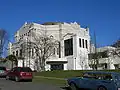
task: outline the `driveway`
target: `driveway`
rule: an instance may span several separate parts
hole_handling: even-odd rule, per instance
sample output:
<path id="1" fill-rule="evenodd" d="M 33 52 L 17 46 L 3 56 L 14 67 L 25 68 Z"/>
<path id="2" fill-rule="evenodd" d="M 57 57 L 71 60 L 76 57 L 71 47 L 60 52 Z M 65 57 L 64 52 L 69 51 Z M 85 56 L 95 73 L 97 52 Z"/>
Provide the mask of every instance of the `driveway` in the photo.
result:
<path id="1" fill-rule="evenodd" d="M 0 90 L 65 90 L 57 86 L 46 84 L 40 83 L 26 82 L 17 82 L 9 80 L 5 80 L 4 78 L 0 78 Z"/>

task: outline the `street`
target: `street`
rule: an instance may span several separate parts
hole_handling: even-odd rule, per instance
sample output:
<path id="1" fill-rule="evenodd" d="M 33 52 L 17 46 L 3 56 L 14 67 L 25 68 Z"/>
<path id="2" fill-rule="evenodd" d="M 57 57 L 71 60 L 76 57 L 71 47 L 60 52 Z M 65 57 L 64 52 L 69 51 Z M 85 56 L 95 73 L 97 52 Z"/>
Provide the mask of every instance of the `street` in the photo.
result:
<path id="1" fill-rule="evenodd" d="M 66 90 L 64 89 L 63 89 L 57 86 L 53 85 L 39 83 L 27 82 L 17 82 L 10 80 L 5 80 L 4 78 L 0 78 L 0 90 Z"/>

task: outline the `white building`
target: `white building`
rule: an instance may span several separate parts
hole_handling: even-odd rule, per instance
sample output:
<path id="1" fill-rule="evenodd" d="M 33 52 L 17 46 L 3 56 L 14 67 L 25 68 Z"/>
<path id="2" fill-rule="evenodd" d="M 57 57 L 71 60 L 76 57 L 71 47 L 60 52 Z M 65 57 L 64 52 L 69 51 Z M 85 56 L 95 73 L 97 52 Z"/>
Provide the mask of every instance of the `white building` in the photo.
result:
<path id="1" fill-rule="evenodd" d="M 102 70 L 105 69 L 116 69 L 120 68 L 120 57 L 116 54 L 113 53 L 116 51 L 118 51 L 117 48 L 109 46 L 104 46 L 106 47 L 101 47 L 96 49 L 96 52 L 99 53 L 103 53 L 100 57 L 99 59 L 98 57 L 98 69 Z M 89 65 L 90 65 L 94 64 L 92 62 L 95 60 L 91 58 L 91 60 L 89 60 Z"/>
<path id="2" fill-rule="evenodd" d="M 77 70 L 86 69 L 90 69 L 88 63 L 88 55 L 90 47 L 90 41 L 89 28 L 83 28 L 78 24 L 76 22 L 72 23 L 56 23 L 53 22 L 49 23 L 40 24 L 34 23 L 26 23 L 16 32 L 14 36 L 15 40 L 15 43 L 9 43 L 9 55 L 12 54 L 19 56 L 21 51 L 20 50 L 20 44 L 24 42 L 28 39 L 31 40 L 31 31 L 35 31 L 37 34 L 42 32 L 43 31 L 47 34 L 45 35 L 51 36 L 55 39 L 59 41 L 60 43 L 61 48 L 60 53 L 61 51 L 60 56 L 57 54 L 54 55 L 56 56 L 51 56 L 46 62 L 46 70 L 62 69 L 67 70 Z M 25 63 L 24 61 L 25 66 L 30 66 L 32 69 L 36 69 L 37 68 L 36 65 L 35 58 L 28 57 L 27 54 L 23 57 L 25 58 Z M 20 60 L 19 58 L 18 66 L 22 66 L 22 64 L 23 60 Z M 29 62 L 29 65 L 28 64 Z"/>

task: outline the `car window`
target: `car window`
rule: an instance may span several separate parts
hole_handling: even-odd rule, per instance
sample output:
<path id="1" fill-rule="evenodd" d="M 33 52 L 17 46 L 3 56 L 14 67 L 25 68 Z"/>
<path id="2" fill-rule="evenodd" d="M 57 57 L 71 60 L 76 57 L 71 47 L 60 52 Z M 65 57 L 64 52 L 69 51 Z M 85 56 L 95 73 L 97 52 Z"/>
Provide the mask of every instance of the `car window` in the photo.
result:
<path id="1" fill-rule="evenodd" d="M 93 78 L 91 79 L 95 78 L 93 79 L 106 80 L 112 80 L 112 78 L 111 74 L 107 74 L 97 73 L 85 73 L 83 76 L 83 78 Z"/>
<path id="2" fill-rule="evenodd" d="M 0 70 L 6 70 L 6 67 L 0 67 Z"/>
<path id="3" fill-rule="evenodd" d="M 83 78 L 95 78 L 95 76 L 91 73 L 85 73 L 83 76 Z"/>
<path id="4" fill-rule="evenodd" d="M 33 71 L 29 68 L 27 67 L 23 67 L 25 68 L 21 68 L 20 71 L 21 72 L 31 72 Z"/>
<path id="5" fill-rule="evenodd" d="M 119 75 L 115 75 L 115 80 L 120 80 L 120 76 Z"/>
<path id="6" fill-rule="evenodd" d="M 106 80 L 111 80 L 112 78 L 112 76 L 110 75 L 105 75 L 103 79 Z"/>
<path id="7" fill-rule="evenodd" d="M 97 76 L 96 74 L 96 79 L 107 80 L 112 80 L 112 76 L 109 74 L 98 74 Z"/>
<path id="8" fill-rule="evenodd" d="M 14 68 L 13 68 L 9 71 L 12 72 L 14 71 Z"/>
<path id="9" fill-rule="evenodd" d="M 18 68 L 14 68 L 13 71 L 13 72 L 17 72 L 18 70 Z"/>

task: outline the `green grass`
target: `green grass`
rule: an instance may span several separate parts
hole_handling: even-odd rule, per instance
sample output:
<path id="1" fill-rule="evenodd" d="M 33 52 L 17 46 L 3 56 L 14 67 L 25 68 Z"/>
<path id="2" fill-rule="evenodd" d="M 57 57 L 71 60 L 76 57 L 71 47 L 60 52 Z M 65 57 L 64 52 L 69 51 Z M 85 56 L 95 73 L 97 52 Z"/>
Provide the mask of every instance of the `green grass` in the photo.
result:
<path id="1" fill-rule="evenodd" d="M 77 76 L 81 76 L 82 72 L 86 72 L 84 71 L 80 71 L 74 70 L 76 71 L 72 70 L 67 70 L 69 71 L 53 71 L 39 72 L 35 73 L 35 76 L 39 76 L 50 77 L 63 78 L 67 78 Z"/>
<path id="2" fill-rule="evenodd" d="M 66 81 L 63 79 L 72 77 L 81 76 L 83 72 L 89 71 L 91 70 L 67 70 L 65 71 L 53 71 L 39 72 L 34 73 L 35 78 L 34 78 L 33 82 L 39 82 L 51 84 L 58 85 L 65 85 Z M 120 72 L 120 70 L 100 70 L 102 71 L 106 71 L 111 72 L 112 71 L 116 72 Z M 58 78 L 60 78 L 64 80 L 58 80 L 60 79 Z M 58 79 L 56 79 L 57 77 Z M 37 76 L 39 77 L 36 77 Z"/>
<path id="3" fill-rule="evenodd" d="M 61 86 L 65 86 L 66 82 L 65 80 L 60 80 L 54 79 L 42 78 L 34 77 L 33 82 L 36 83 L 42 83 L 54 85 Z"/>

